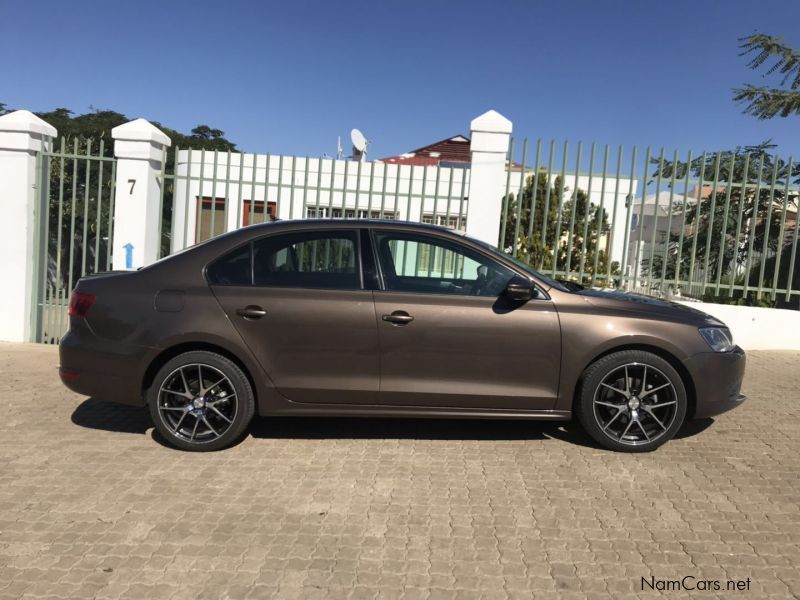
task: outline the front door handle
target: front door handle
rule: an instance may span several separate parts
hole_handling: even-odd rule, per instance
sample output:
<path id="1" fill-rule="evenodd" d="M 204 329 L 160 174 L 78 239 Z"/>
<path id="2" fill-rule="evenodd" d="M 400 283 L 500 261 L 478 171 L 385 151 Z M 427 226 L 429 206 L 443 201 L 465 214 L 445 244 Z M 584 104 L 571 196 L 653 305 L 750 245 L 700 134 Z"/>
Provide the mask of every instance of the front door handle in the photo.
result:
<path id="1" fill-rule="evenodd" d="M 415 318 L 404 311 L 395 311 L 390 314 L 385 314 L 381 317 L 383 321 L 389 322 L 395 325 L 405 325 L 409 323 Z"/>
<path id="2" fill-rule="evenodd" d="M 255 305 L 250 305 L 236 310 L 236 314 L 245 318 L 246 319 L 259 319 L 266 315 L 266 311 L 259 306 Z"/>

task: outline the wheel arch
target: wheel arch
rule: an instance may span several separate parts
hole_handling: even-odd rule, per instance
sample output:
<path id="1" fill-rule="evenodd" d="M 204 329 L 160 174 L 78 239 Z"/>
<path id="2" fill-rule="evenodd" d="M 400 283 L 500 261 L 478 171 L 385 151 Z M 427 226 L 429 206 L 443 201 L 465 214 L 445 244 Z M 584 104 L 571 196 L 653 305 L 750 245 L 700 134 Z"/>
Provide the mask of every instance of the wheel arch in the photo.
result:
<path id="1" fill-rule="evenodd" d="M 146 397 L 145 393 L 153 383 L 156 374 L 169 360 L 183 353 L 194 351 L 206 351 L 218 354 L 230 360 L 240 368 L 250 383 L 257 406 L 258 404 L 258 386 L 249 367 L 235 353 L 220 345 L 204 341 L 186 341 L 171 346 L 163 350 L 153 358 L 145 370 L 142 378 L 141 387 L 142 396 Z"/>
<path id="2" fill-rule="evenodd" d="M 693 419 L 696 409 L 696 389 L 694 381 L 690 373 L 683 363 L 673 354 L 663 348 L 645 343 L 635 343 L 615 346 L 604 350 L 595 356 L 583 366 L 578 382 L 573 388 L 572 409 L 574 415 L 580 392 L 582 380 L 587 369 L 593 364 L 604 357 L 620 351 L 637 350 L 652 353 L 667 361 L 678 373 L 685 387 L 687 396 L 687 409 L 685 420 Z"/>

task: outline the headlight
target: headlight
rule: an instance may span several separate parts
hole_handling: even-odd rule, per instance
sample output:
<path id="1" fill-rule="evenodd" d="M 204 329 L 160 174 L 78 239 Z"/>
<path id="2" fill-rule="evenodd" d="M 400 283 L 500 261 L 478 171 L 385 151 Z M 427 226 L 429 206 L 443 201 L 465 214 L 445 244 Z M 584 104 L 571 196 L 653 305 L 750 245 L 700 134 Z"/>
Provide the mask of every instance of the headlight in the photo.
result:
<path id="1" fill-rule="evenodd" d="M 735 346 L 733 342 L 732 336 L 728 328 L 718 327 L 707 327 L 698 329 L 700 334 L 715 352 L 727 352 L 733 350 Z"/>

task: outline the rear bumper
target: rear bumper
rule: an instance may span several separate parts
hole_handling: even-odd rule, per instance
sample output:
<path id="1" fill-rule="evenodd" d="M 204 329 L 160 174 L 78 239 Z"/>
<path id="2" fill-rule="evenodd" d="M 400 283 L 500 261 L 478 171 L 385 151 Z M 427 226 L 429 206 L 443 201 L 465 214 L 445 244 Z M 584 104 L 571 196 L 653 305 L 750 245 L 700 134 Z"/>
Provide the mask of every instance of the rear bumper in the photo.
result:
<path id="1" fill-rule="evenodd" d="M 737 346 L 732 352 L 718 353 L 713 352 L 696 354 L 683 362 L 690 373 L 694 382 L 696 395 L 696 407 L 694 416 L 698 418 L 715 416 L 737 407 L 747 398 L 740 392 L 746 365 L 746 356 L 744 350 Z"/>
<path id="2" fill-rule="evenodd" d="M 125 345 L 115 342 L 101 340 L 87 330 L 78 332 L 72 329 L 61 339 L 59 346 L 60 365 L 59 370 L 61 380 L 67 388 L 79 394 L 103 400 L 133 405 L 144 405 L 144 400 L 141 393 L 141 385 L 143 374 L 141 366 L 150 349 L 144 346 Z"/>

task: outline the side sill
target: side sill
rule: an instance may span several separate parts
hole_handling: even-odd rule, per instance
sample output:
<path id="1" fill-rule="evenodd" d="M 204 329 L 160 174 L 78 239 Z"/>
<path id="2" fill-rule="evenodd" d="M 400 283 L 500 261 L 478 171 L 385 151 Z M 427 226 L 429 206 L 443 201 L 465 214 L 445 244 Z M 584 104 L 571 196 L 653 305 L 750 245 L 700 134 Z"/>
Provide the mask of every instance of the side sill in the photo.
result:
<path id="1" fill-rule="evenodd" d="M 468 419 L 503 419 L 563 421 L 571 420 L 571 411 L 541 410 L 531 411 L 507 409 L 476 409 L 400 406 L 353 405 L 337 404 L 298 404 L 270 410 L 265 416 L 313 416 L 336 417 L 393 418 L 445 418 Z"/>

